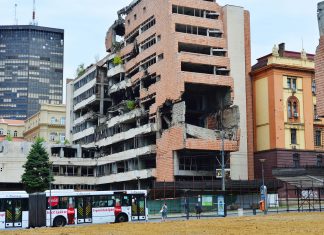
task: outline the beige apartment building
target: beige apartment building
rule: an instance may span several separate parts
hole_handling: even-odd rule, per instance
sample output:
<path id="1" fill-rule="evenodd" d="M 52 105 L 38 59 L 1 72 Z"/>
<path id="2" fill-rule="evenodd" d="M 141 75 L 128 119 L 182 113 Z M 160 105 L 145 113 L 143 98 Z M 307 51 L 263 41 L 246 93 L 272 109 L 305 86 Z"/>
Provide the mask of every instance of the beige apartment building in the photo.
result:
<path id="1" fill-rule="evenodd" d="M 26 120 L 25 121 L 25 130 L 23 135 L 25 140 L 32 142 L 34 141 L 36 137 L 40 137 L 44 138 L 46 142 L 54 144 L 55 143 L 64 143 L 65 139 L 65 125 L 66 111 L 65 105 L 42 104 L 39 112 L 38 112 Z"/>
<path id="2" fill-rule="evenodd" d="M 16 120 L 6 119 L 1 118 L 0 121 L 0 141 L 4 140 L 8 136 L 10 136 L 13 140 L 14 141 L 18 141 L 23 139 L 24 125 L 24 121 L 20 120 Z"/>

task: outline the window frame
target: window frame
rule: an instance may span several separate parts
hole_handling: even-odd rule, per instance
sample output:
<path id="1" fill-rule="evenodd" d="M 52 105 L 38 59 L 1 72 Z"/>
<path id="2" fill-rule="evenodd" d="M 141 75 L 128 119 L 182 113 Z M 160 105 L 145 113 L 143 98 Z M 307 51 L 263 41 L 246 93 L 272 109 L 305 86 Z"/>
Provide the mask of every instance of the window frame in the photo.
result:
<path id="1" fill-rule="evenodd" d="M 290 137 L 291 145 L 297 145 L 297 129 L 295 128 L 291 128 L 290 131 Z M 294 134 L 294 139 L 293 137 Z"/>
<path id="2" fill-rule="evenodd" d="M 322 145 L 322 131 L 320 130 L 315 130 L 315 132 L 314 145 L 317 147 L 321 147 Z"/>

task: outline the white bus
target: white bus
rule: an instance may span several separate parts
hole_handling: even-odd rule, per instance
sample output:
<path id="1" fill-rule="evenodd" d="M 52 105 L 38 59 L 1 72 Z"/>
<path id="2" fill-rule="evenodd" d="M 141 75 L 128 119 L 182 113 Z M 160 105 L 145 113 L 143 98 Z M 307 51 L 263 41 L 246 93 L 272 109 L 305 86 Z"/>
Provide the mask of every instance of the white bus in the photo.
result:
<path id="1" fill-rule="evenodd" d="M 147 211 L 146 202 L 147 190 L 107 191 L 81 192 L 70 190 L 53 190 L 44 193 L 28 194 L 22 192 L 9 194 L 5 192 L 0 193 L 3 197 L 4 203 L 0 200 L 0 208 L 5 210 L 0 210 L 0 224 L 3 213 L 5 226 L 0 225 L 0 228 L 25 227 L 55 226 L 54 227 L 77 224 L 125 222 L 130 221 L 143 221 L 147 220 Z M 25 195 L 25 201 L 22 200 L 22 195 Z M 19 217 L 19 211 L 22 211 L 22 216 Z M 10 205 L 6 201 L 14 201 Z M 20 205 L 17 199 L 17 197 L 21 200 Z"/>
<path id="2" fill-rule="evenodd" d="M 22 228 L 27 228 L 29 225 L 28 220 L 29 216 L 28 207 L 28 195 L 26 192 L 20 191 L 16 191 L 14 192 L 0 192 L 0 229 L 19 227 Z"/>

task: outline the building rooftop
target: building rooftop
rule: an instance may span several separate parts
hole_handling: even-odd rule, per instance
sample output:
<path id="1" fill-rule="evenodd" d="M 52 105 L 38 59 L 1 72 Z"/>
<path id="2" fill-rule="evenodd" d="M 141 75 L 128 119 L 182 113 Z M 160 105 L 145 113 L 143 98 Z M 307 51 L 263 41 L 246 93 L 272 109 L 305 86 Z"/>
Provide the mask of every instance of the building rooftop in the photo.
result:
<path id="1" fill-rule="evenodd" d="M 270 53 L 257 59 L 257 63 L 256 64 L 252 66 L 252 71 L 255 71 L 261 68 L 263 68 L 270 64 L 282 64 L 288 62 L 280 61 L 274 61 L 270 59 L 274 57 L 281 59 L 288 59 L 301 61 L 305 61 L 309 62 L 314 63 L 315 56 L 314 54 L 306 53 L 303 49 L 301 52 L 289 51 L 285 49 L 285 43 L 281 43 L 278 47 L 275 45 L 272 51 L 272 53 Z M 299 66 L 303 66 L 302 64 Z"/>
<path id="2" fill-rule="evenodd" d="M 0 124 L 5 124 L 15 126 L 19 125 L 20 126 L 24 126 L 24 120 L 20 120 L 6 119 L 1 118 L 0 120 Z"/>
<path id="3" fill-rule="evenodd" d="M 42 26 L 32 25 L 0 25 L 0 29 L 14 30 L 29 29 L 36 30 L 47 31 L 59 33 L 64 33 L 64 30 L 62 29 L 46 27 Z"/>

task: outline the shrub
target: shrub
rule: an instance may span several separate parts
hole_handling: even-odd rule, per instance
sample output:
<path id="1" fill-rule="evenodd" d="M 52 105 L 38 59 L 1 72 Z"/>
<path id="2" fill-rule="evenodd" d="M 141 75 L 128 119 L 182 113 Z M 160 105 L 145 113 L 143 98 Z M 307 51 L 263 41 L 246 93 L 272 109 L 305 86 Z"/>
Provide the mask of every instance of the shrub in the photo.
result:
<path id="1" fill-rule="evenodd" d="M 116 56 L 115 56 L 113 60 L 113 64 L 117 66 L 118 65 L 122 64 L 123 62 L 121 58 L 122 57 Z"/>
<path id="2" fill-rule="evenodd" d="M 134 110 L 136 105 L 135 101 L 133 100 L 128 100 L 126 103 L 128 109 L 130 110 Z"/>

